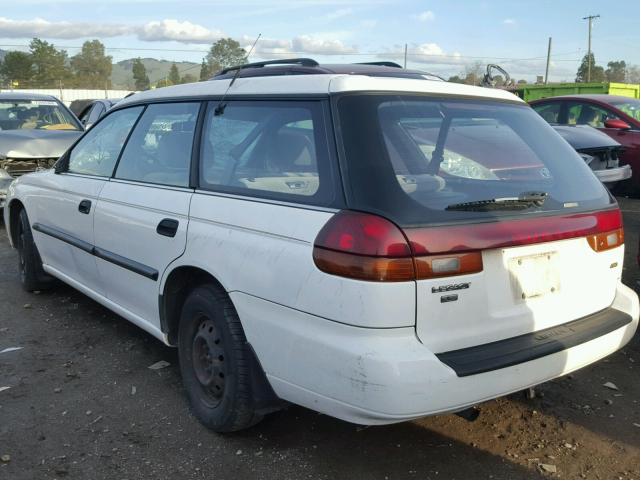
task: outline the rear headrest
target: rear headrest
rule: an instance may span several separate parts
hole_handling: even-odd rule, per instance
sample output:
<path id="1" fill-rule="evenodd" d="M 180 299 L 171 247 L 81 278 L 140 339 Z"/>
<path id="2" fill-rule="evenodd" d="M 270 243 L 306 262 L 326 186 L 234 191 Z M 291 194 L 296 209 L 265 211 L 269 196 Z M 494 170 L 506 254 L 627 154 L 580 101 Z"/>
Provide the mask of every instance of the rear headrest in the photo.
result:
<path id="1" fill-rule="evenodd" d="M 312 142 L 303 134 L 292 132 L 279 132 L 271 141 L 268 151 L 268 165 L 273 169 L 280 172 L 293 171 L 311 171 L 315 169 L 316 162 L 315 153 Z"/>
<path id="2" fill-rule="evenodd" d="M 170 168 L 183 169 L 188 168 L 190 162 L 193 139 L 193 131 L 172 131 L 163 134 L 158 143 L 158 161 L 160 165 Z"/>

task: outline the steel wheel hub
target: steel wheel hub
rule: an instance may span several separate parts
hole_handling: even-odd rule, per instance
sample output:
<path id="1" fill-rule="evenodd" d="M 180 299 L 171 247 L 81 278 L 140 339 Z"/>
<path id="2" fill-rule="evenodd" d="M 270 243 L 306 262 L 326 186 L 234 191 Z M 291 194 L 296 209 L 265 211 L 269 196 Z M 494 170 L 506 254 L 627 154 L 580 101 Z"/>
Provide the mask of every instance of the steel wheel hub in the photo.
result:
<path id="1" fill-rule="evenodd" d="M 224 351 L 221 337 L 213 321 L 209 319 L 203 319 L 200 323 L 197 331 L 194 337 L 192 347 L 192 359 L 196 377 L 204 389 L 212 396 L 217 399 L 221 398 L 224 391 L 225 381 L 225 364 Z"/>

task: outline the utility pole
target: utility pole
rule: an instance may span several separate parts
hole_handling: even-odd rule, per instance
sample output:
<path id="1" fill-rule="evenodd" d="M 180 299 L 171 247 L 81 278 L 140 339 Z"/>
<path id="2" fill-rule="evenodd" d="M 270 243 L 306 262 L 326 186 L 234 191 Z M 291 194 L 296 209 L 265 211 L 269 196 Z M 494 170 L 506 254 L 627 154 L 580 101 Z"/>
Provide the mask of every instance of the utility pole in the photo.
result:
<path id="1" fill-rule="evenodd" d="M 588 20 L 588 63 L 587 82 L 590 82 L 591 78 L 591 46 L 592 28 L 592 24 L 593 20 L 600 17 L 599 13 L 598 15 L 590 15 L 586 17 L 583 17 L 583 20 Z"/>
<path id="2" fill-rule="evenodd" d="M 545 79 L 544 83 L 547 84 L 548 82 L 549 74 L 550 60 L 552 45 L 552 37 L 549 37 L 548 44 L 548 49 L 546 67 L 545 75 Z"/>
<path id="3" fill-rule="evenodd" d="M 408 48 L 406 43 L 405 42 L 404 51 L 404 69 L 408 68 L 407 67 L 407 48 Z"/>

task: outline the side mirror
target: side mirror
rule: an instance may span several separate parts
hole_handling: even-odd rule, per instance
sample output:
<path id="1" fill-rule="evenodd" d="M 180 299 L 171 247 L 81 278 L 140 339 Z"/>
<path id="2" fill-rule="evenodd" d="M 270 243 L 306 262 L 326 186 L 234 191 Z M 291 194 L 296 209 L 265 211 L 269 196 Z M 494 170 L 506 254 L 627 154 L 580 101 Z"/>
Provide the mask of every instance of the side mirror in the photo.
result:
<path id="1" fill-rule="evenodd" d="M 622 130 L 629 130 L 632 128 L 629 124 L 622 120 L 618 119 L 609 119 L 604 122 L 604 127 L 607 128 Z"/>
<path id="2" fill-rule="evenodd" d="M 54 165 L 54 172 L 55 174 L 59 174 L 67 171 L 68 168 L 69 152 L 67 152 L 61 156 L 56 162 Z"/>

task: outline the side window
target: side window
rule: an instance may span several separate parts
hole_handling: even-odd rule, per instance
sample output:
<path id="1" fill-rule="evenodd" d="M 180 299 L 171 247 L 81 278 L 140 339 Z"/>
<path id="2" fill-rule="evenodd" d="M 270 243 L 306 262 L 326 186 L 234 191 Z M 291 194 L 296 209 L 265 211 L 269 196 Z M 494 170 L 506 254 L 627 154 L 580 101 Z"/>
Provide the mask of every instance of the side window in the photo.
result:
<path id="1" fill-rule="evenodd" d="M 115 178 L 159 184 L 185 187 L 189 186 L 189 173 L 195 127 L 200 105 L 199 103 L 168 103 L 149 105 L 137 125 L 126 146 L 119 163 L 115 174 Z"/>
<path id="2" fill-rule="evenodd" d="M 553 102 L 553 103 L 541 105 L 534 105 L 533 108 L 543 119 L 549 123 L 559 123 L 559 118 L 561 107 L 561 102 Z"/>
<path id="3" fill-rule="evenodd" d="M 619 119 L 621 118 L 612 112 L 596 105 L 587 103 L 580 103 L 576 102 L 569 104 L 568 115 L 568 123 L 571 125 L 589 125 L 598 128 L 603 128 L 605 120 L 614 119 Z"/>
<path id="4" fill-rule="evenodd" d="M 200 185 L 204 188 L 286 200 L 303 201 L 307 203 L 322 203 L 329 200 L 333 191 L 328 151 L 323 123 L 321 103 L 315 102 L 257 102 L 230 102 L 222 115 L 215 115 L 215 101 L 210 107 L 204 124 L 200 174 Z"/>
<path id="5" fill-rule="evenodd" d="M 114 112 L 88 131 L 70 153 L 68 172 L 108 177 L 112 175 L 115 164 L 126 139 L 141 112 L 144 107 L 133 107 Z"/>

